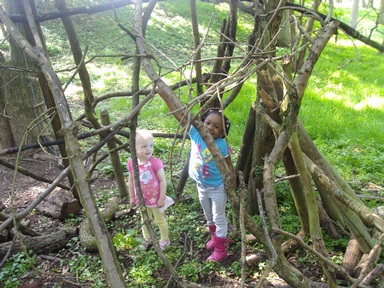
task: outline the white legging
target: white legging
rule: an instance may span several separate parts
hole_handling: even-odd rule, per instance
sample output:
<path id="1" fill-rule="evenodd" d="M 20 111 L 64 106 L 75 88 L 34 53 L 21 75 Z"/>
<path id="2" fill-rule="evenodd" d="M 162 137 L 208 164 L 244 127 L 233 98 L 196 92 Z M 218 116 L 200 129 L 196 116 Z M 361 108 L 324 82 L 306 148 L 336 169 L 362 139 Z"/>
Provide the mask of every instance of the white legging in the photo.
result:
<path id="1" fill-rule="evenodd" d="M 204 212 L 207 221 L 207 225 L 216 225 L 216 236 L 220 238 L 226 238 L 228 230 L 227 223 L 226 214 L 226 210 L 227 196 L 224 189 L 224 185 L 217 187 L 203 186 L 205 185 L 198 184 L 197 187 L 199 200 Z"/>

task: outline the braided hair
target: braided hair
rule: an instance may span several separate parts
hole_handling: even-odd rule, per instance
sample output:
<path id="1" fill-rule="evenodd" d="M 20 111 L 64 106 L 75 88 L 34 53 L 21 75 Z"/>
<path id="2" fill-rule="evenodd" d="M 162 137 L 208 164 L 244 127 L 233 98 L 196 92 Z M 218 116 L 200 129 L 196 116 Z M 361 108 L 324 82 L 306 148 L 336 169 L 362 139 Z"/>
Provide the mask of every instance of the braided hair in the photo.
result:
<path id="1" fill-rule="evenodd" d="M 222 109 L 220 108 L 209 108 L 203 113 L 201 117 L 201 121 L 204 123 L 205 120 L 210 114 L 215 113 L 222 117 L 224 120 L 224 126 L 226 134 L 228 134 L 230 127 L 231 124 L 229 120 L 223 113 Z M 221 137 L 224 138 L 225 138 L 225 136 Z"/>

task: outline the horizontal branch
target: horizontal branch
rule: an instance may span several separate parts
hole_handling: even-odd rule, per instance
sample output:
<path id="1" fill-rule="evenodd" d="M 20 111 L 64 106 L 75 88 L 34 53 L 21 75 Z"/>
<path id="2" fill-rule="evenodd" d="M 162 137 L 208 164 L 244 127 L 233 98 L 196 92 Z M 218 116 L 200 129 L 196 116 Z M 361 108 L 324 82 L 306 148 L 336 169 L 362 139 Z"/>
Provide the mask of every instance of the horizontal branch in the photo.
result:
<path id="1" fill-rule="evenodd" d="M 41 182 L 47 183 L 51 184 L 53 181 L 41 176 L 37 175 L 26 169 L 22 167 L 17 167 L 17 171 L 22 174 L 28 176 Z M 15 170 L 16 168 L 16 166 L 0 158 L 0 164 L 10 169 Z M 57 186 L 65 190 L 69 191 L 70 189 L 71 188 L 67 186 L 59 183 Z"/>
<path id="2" fill-rule="evenodd" d="M 79 7 L 64 9 L 60 11 L 50 12 L 35 16 L 35 21 L 40 22 L 56 19 L 66 16 L 69 16 L 81 14 L 90 14 L 102 12 L 107 11 L 113 9 L 124 7 L 128 5 L 132 5 L 136 2 L 132 0 L 117 0 L 117 1 L 99 5 L 93 6 L 87 6 Z M 25 15 L 13 14 L 15 15 L 9 15 L 10 19 L 15 23 L 27 22 Z M 149 2 L 149 0 L 144 0 L 144 2 Z"/>

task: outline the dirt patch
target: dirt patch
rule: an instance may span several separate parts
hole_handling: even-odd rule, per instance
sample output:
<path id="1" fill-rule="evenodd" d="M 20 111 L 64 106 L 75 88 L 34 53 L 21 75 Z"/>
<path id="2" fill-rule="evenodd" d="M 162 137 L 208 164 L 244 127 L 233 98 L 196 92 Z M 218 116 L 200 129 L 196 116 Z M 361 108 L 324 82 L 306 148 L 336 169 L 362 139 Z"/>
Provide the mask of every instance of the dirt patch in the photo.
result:
<path id="1" fill-rule="evenodd" d="M 16 212 L 19 212 L 26 208 L 41 192 L 48 188 L 49 184 L 38 180 L 34 179 L 32 175 L 28 176 L 19 172 L 15 174 L 14 170 L 1 165 L 0 166 L 0 198 L 5 206 L 7 208 L 14 207 Z M 55 180 L 62 172 L 64 168 L 59 162 L 59 161 L 52 156 L 31 150 L 29 150 L 23 154 L 16 164 L 16 158 L 11 156 L 6 157 L 2 157 L 3 160 L 19 167 L 47 180 L 47 182 Z M 116 182 L 112 179 L 98 174 L 91 183 L 91 187 L 95 191 L 111 190 L 116 188 Z M 61 184 L 70 187 L 66 178 Z"/>

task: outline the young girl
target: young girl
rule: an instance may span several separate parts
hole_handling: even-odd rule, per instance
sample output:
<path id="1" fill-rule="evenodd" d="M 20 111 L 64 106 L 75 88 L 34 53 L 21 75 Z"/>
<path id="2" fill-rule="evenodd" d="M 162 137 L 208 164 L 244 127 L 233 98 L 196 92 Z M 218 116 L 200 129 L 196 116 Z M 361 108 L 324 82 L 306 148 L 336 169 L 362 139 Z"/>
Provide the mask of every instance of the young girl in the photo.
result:
<path id="1" fill-rule="evenodd" d="M 191 149 L 189 167 L 189 175 L 197 184 L 198 195 L 200 203 L 207 221 L 207 225 L 211 233 L 211 238 L 206 245 L 206 250 L 214 250 L 207 260 L 220 262 L 228 256 L 227 247 L 227 236 L 228 228 L 227 230 L 226 208 L 227 196 L 225 192 L 223 180 L 220 172 L 212 155 L 204 141 L 196 129 L 192 125 L 190 131 Z M 223 138 L 229 132 L 230 124 L 229 120 L 225 117 L 220 109 L 209 109 L 202 115 L 201 120 L 211 135 L 226 161 L 228 165 L 232 166 L 227 144 Z"/>
<path id="2" fill-rule="evenodd" d="M 228 256 L 227 245 L 228 240 L 227 236 L 228 230 L 226 216 L 226 209 L 227 196 L 225 192 L 223 180 L 220 172 L 211 153 L 203 139 L 194 126 L 190 127 L 191 150 L 189 164 L 189 174 L 192 179 L 196 181 L 197 185 L 199 200 L 203 210 L 211 234 L 211 238 L 206 245 L 206 250 L 213 250 L 213 254 L 209 256 L 207 260 L 220 262 Z M 211 135 L 221 152 L 230 170 L 233 170 L 227 144 L 223 138 L 229 132 L 230 122 L 224 115 L 220 109 L 213 108 L 208 110 L 202 115 L 201 120 L 207 130 Z M 169 95 L 165 93 L 159 87 L 156 90 L 162 98 L 175 117 L 183 125 L 187 125 L 188 114 L 185 108 L 175 95 Z"/>
<path id="3" fill-rule="evenodd" d="M 158 158 L 153 157 L 153 136 L 149 131 L 143 130 L 136 130 L 136 151 L 139 168 L 139 176 L 141 189 L 146 206 L 148 215 L 159 228 L 161 238 L 159 242 L 159 246 L 163 250 L 170 245 L 168 234 L 168 225 L 164 213 L 159 212 L 158 208 L 164 207 L 166 195 L 166 180 L 162 161 Z M 133 169 L 132 158 L 127 163 L 127 168 L 129 172 L 129 176 L 128 180 L 129 184 L 130 203 L 132 206 L 136 206 L 138 202 L 134 184 Z M 146 250 L 150 244 L 150 236 L 147 227 L 143 224 L 142 229 L 143 236 L 145 241 L 140 245 L 140 249 Z"/>

